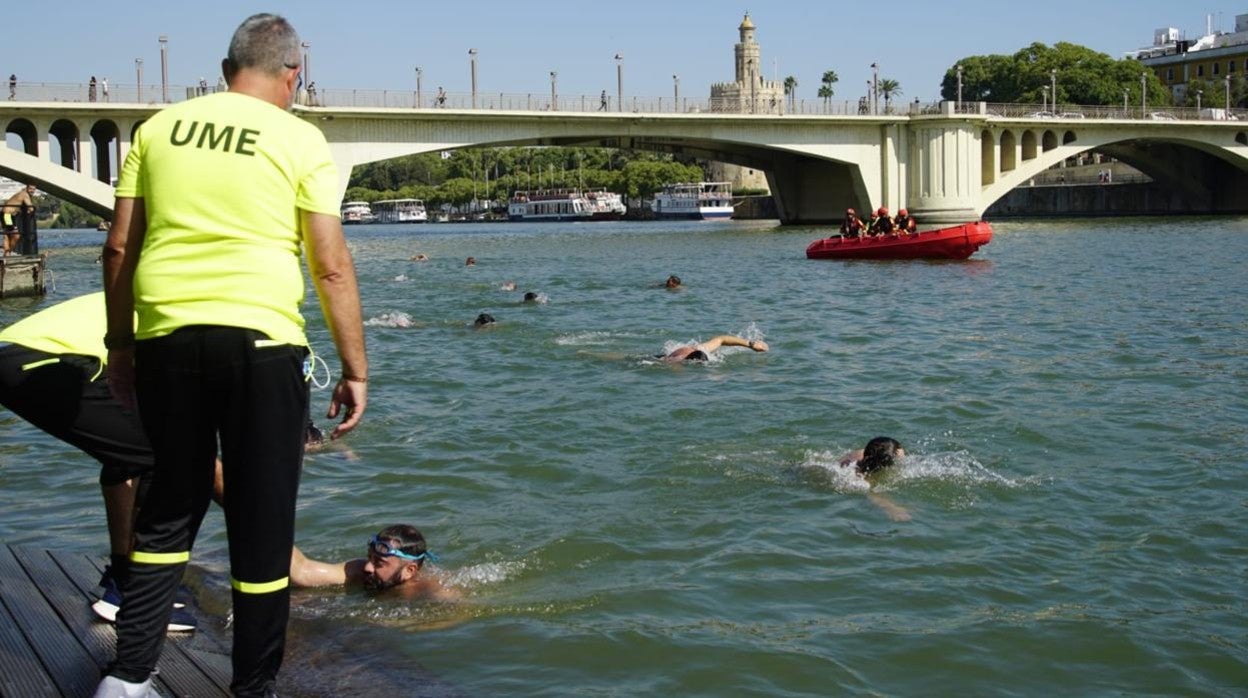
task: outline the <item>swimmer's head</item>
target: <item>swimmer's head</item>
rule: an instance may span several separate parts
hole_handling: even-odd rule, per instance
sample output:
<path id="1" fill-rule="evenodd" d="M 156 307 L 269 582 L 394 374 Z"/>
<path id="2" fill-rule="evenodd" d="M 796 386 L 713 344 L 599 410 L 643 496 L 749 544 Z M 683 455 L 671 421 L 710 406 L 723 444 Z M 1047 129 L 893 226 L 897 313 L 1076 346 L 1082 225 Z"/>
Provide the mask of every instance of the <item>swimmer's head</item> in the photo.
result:
<path id="1" fill-rule="evenodd" d="M 538 294 L 531 291 L 529 291 L 524 294 L 523 301 L 527 303 L 534 303 L 538 302 Z"/>
<path id="2" fill-rule="evenodd" d="M 306 427 L 305 434 L 305 447 L 316 447 L 324 444 L 325 438 L 323 433 L 313 422 L 309 421 Z"/>
<path id="3" fill-rule="evenodd" d="M 708 361 L 709 357 L 707 353 L 700 349 L 696 349 L 684 357 L 684 361 Z"/>
<path id="4" fill-rule="evenodd" d="M 484 327 L 495 323 L 496 321 L 494 317 L 487 313 L 480 313 L 474 321 L 474 326 L 478 328 Z"/>
<path id="5" fill-rule="evenodd" d="M 465 266 L 472 266 L 476 264 L 476 262 L 475 257 L 470 256 L 466 259 Z"/>
<path id="6" fill-rule="evenodd" d="M 673 274 L 669 276 L 666 280 L 664 284 L 666 288 L 676 288 L 682 285 L 681 279 L 677 276 Z"/>
<path id="7" fill-rule="evenodd" d="M 858 471 L 862 474 L 866 475 L 876 472 L 894 464 L 906 454 L 898 440 L 888 437 L 876 437 L 869 441 L 863 450 L 863 457 L 857 464 Z"/>
<path id="8" fill-rule="evenodd" d="M 364 568 L 365 576 L 364 585 L 370 590 L 379 591 L 400 585 L 417 576 L 425 561 L 434 557 L 427 549 L 427 545 L 422 533 L 413 526 L 400 524 L 385 527 L 369 540 Z"/>

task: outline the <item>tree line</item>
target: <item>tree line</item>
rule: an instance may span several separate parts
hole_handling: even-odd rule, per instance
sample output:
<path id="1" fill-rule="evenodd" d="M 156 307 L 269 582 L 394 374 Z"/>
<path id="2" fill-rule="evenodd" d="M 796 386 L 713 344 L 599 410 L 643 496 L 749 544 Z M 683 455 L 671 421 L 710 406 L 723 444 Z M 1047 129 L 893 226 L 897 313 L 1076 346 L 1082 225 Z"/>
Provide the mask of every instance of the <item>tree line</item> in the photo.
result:
<path id="1" fill-rule="evenodd" d="M 502 147 L 498 148 L 474 148 L 412 155 L 358 166 L 353 170 L 345 199 L 368 201 L 399 198 L 418 198 L 433 206 L 445 205 L 462 206 L 474 200 L 506 201 L 517 190 L 561 188 L 604 188 L 634 199 L 650 198 L 667 183 L 701 181 L 707 178 L 703 167 L 694 162 L 679 162 L 670 155 L 609 148 L 568 147 L 547 147 L 535 148 Z"/>

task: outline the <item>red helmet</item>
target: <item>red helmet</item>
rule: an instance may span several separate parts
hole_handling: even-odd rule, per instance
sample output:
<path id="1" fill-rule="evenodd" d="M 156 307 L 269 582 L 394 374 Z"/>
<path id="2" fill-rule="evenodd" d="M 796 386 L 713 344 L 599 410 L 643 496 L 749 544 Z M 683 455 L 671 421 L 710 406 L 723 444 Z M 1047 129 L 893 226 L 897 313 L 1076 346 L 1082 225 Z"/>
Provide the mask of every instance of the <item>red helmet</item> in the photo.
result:
<path id="1" fill-rule="evenodd" d="M 898 211 L 898 215 L 903 216 L 908 216 L 908 211 L 904 208 L 903 208 Z"/>
<path id="2" fill-rule="evenodd" d="M 887 207 L 880 207 L 877 212 L 877 216 L 888 216 L 889 214 Z"/>
<path id="3" fill-rule="evenodd" d="M 856 215 L 855 209 L 851 208 L 847 208 L 846 210 L 846 214 L 847 216 L 851 216 Z"/>

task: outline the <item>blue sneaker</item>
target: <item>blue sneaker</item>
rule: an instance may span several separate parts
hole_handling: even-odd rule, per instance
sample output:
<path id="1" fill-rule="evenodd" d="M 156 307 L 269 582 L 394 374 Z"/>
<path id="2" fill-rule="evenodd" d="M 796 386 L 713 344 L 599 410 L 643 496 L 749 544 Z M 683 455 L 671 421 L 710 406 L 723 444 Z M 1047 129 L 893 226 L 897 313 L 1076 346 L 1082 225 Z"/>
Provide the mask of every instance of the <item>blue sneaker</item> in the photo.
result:
<path id="1" fill-rule="evenodd" d="M 115 623 L 121 600 L 120 593 L 110 567 L 106 567 L 99 583 L 104 592 L 92 605 L 92 610 L 101 618 L 111 623 Z M 185 607 L 183 602 L 175 602 L 166 632 L 193 632 L 197 627 L 197 620 Z"/>

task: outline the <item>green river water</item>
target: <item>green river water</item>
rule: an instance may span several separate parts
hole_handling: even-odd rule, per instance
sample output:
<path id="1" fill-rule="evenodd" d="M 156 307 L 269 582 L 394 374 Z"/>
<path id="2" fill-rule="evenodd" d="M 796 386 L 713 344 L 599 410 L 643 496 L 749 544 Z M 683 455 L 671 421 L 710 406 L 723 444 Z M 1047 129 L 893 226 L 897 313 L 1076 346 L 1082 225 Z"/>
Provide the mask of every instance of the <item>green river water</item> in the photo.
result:
<path id="1" fill-rule="evenodd" d="M 366 538 L 386 523 L 409 522 L 422 528 L 450 580 L 466 591 L 464 603 L 446 608 L 338 591 L 296 592 L 286 671 L 292 694 L 336 695 L 336 675 L 307 654 L 334 641 L 325 662 L 362 667 L 384 696 L 421 694 L 418 666 L 465 695 L 1243 695 L 1248 689 L 1248 473 L 1248 218 L 1002 222 L 992 243 L 966 262 L 807 262 L 802 251 L 821 231 L 755 222 L 373 226 L 347 229 L 361 281 L 371 361 L 370 406 L 363 425 L 339 448 L 308 457 L 301 492 L 297 539 L 309 555 L 327 560 L 361 555 Z M 107 545 L 94 465 L 87 458 L 0 411 L 0 541 L 104 553 Z M 46 233 L 57 290 L 46 299 L 0 301 L 0 323 L 99 287 L 98 232 Z M 873 486 L 911 516 L 897 522 L 872 501 L 867 484 L 837 467 L 838 458 L 877 434 L 897 437 L 911 456 Z M 730 348 L 703 365 L 664 365 L 647 357 L 666 348 L 723 333 L 766 339 L 769 354 Z M 211 511 L 194 556 L 205 578 L 218 584 L 226 575 L 223 524 Z M 309 333 L 318 351 L 336 365 L 319 312 L 309 303 Z M 496 316 L 496 327 L 474 332 L 470 323 L 480 311 Z M 679 292 L 654 287 L 673 272 L 686 282 Z M 313 408 L 323 414 L 329 394 L 314 390 Z M 544 304 L 519 303 L 526 290 L 540 292 Z"/>

